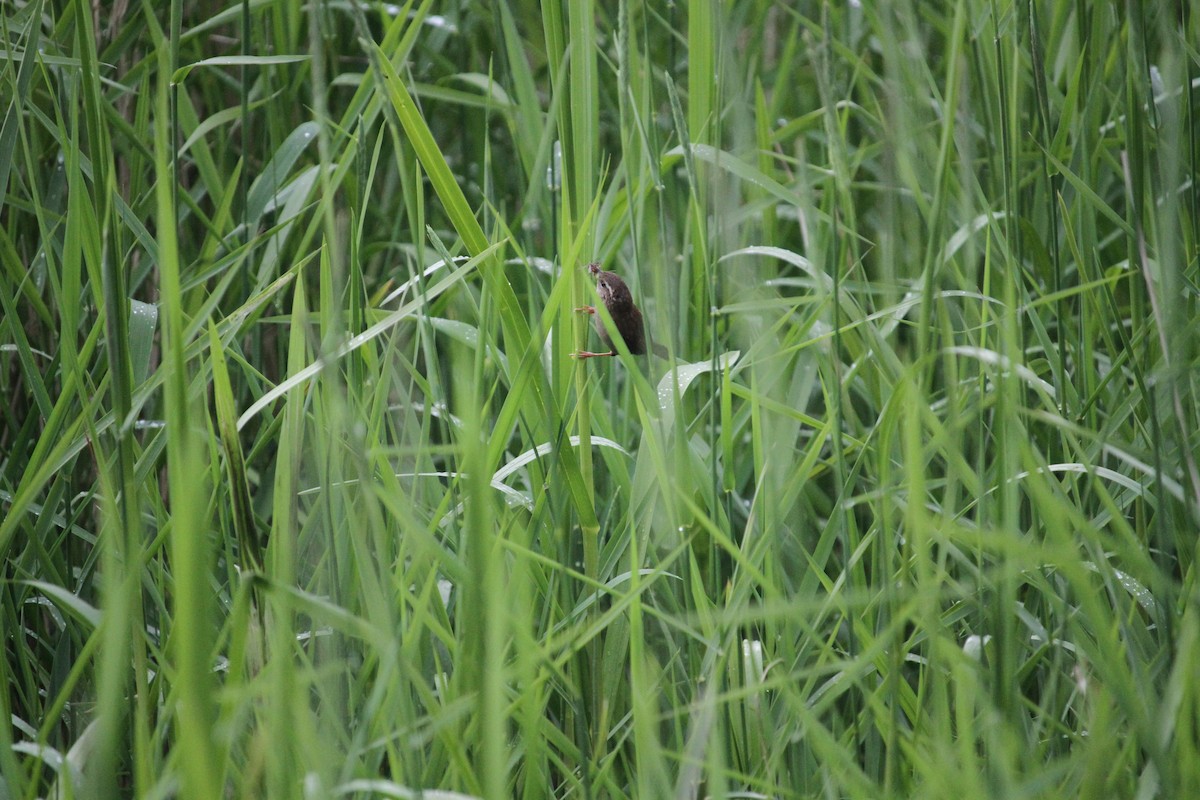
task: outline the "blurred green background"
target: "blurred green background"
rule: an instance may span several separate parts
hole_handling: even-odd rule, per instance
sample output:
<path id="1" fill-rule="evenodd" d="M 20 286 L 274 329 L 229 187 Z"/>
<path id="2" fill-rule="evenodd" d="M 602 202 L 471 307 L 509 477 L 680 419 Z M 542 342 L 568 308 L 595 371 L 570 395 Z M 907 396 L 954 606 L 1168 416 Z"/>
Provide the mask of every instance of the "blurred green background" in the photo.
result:
<path id="1" fill-rule="evenodd" d="M 1197 312 L 1199 22 L 1193 2 L 547 1 L 146 3 L 6 0 L 0 13 L 0 616 L 0 798 L 569 798 L 1168 798 L 1200 796 L 1200 597 L 1194 580 L 1200 501 Z M 627 280 L 669 358 L 571 359 L 597 342 L 581 306 L 598 303 L 583 265 L 595 259 Z"/>

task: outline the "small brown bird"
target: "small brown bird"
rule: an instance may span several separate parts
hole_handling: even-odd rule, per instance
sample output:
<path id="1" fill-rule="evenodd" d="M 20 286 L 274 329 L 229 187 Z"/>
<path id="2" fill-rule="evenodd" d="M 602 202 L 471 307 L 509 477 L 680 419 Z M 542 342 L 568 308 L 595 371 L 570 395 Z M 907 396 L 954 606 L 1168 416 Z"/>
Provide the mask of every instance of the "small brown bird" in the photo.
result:
<path id="1" fill-rule="evenodd" d="M 642 314 L 634 302 L 628 287 L 622 279 L 614 273 L 601 270 L 598 262 L 592 262 L 586 268 L 597 281 L 597 291 L 615 325 L 616 330 L 632 355 L 646 354 L 648 343 L 653 353 L 661 358 L 668 359 L 668 352 L 665 347 L 652 341 L 647 334 Z M 593 352 L 583 351 L 572 354 L 575 358 L 607 357 L 617 356 L 611 333 L 605 327 L 601 317 L 595 314 L 595 308 L 590 305 L 575 309 L 594 315 L 594 325 L 603 343 L 609 348 L 609 352 Z"/>

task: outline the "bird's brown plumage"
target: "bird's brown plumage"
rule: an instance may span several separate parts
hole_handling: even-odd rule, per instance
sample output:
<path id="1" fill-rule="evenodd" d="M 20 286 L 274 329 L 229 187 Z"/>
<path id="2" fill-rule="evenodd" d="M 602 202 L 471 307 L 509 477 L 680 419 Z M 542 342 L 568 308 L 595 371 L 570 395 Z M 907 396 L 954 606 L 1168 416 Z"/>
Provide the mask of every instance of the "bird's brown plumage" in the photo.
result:
<path id="1" fill-rule="evenodd" d="M 609 314 L 618 333 L 631 354 L 640 355 L 647 353 L 647 343 L 655 355 L 665 359 L 669 356 L 666 348 L 648 338 L 643 316 L 633 300 L 630 290 L 623 280 L 614 273 L 600 269 L 599 263 L 593 262 L 586 268 L 596 280 L 597 291 Z M 616 355 L 612 335 L 599 315 L 595 315 L 595 327 L 602 341 L 609 349 L 610 353 L 579 353 L 583 357 Z"/>

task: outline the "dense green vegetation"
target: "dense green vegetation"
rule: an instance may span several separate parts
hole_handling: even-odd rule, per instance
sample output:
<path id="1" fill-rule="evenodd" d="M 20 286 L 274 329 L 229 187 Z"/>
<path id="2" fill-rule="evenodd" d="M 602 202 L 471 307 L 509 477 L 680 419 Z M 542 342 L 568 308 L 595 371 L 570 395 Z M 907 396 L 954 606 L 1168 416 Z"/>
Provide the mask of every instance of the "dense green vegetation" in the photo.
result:
<path id="1" fill-rule="evenodd" d="M 467 797 L 1176 798 L 1200 796 L 1200 593 L 1195 578 L 1200 499 L 1197 315 L 1200 28 L 1191 2 L 556 1 L 144 3 L 7 0 L 0 7 L 0 632 L 0 797 Z M 597 342 L 581 306 L 597 302 L 583 265 L 595 259 L 627 279 L 671 358 L 571 359 Z"/>

